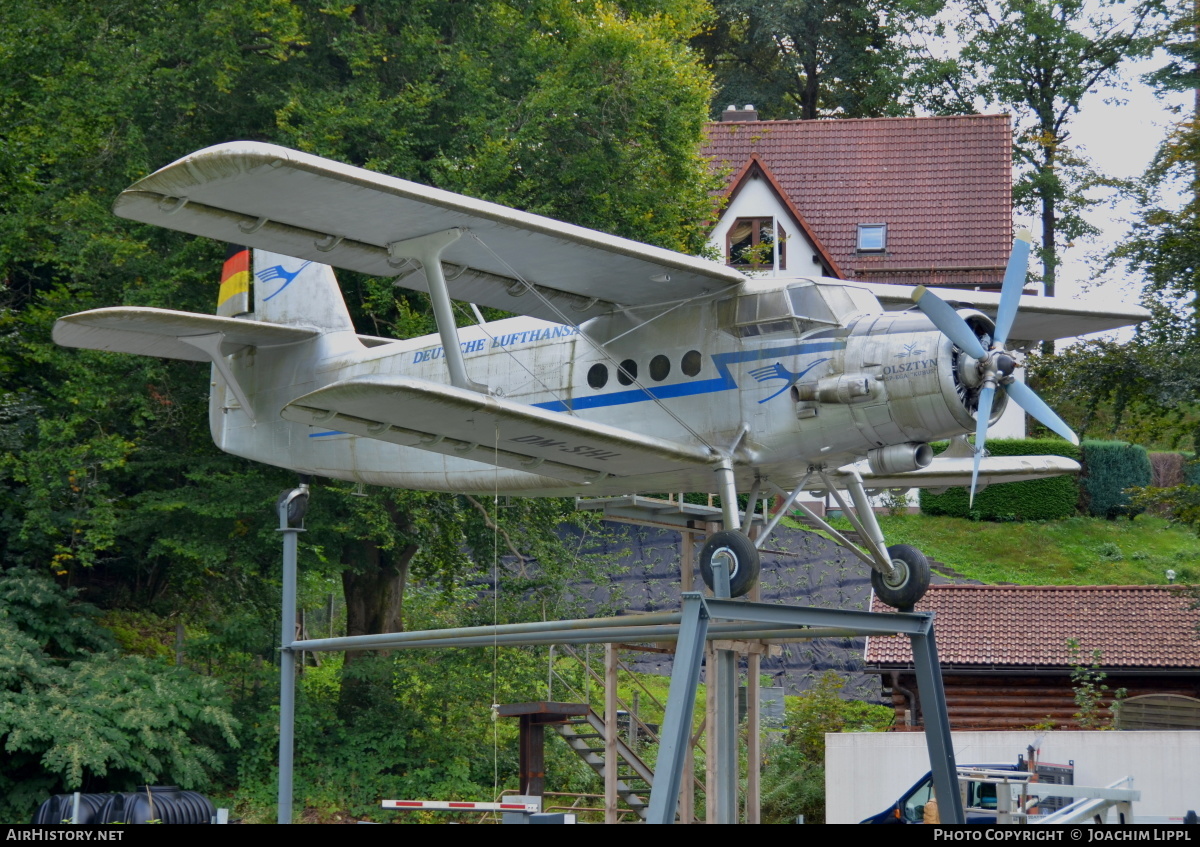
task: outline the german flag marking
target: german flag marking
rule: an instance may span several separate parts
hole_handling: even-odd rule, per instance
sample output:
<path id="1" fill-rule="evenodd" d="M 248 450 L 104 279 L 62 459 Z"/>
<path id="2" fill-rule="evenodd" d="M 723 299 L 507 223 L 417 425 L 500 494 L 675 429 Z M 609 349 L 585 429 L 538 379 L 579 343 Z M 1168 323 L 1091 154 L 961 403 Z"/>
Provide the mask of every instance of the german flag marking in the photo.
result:
<path id="1" fill-rule="evenodd" d="M 235 295 L 248 293 L 250 283 L 250 250 L 246 247 L 230 245 L 223 267 L 218 298 L 218 307 Z"/>

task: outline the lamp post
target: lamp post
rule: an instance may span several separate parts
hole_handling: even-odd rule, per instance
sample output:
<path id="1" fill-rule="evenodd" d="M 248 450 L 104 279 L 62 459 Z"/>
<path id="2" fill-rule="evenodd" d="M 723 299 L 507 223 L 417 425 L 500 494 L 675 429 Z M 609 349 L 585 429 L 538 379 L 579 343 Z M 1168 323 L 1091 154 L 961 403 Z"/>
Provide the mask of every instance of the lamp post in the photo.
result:
<path id="1" fill-rule="evenodd" d="M 276 511 L 279 521 L 279 531 L 283 536 L 282 606 L 281 617 L 279 769 L 277 823 L 291 824 L 292 812 L 295 688 L 295 653 L 291 646 L 295 640 L 298 533 L 303 532 L 303 518 L 308 506 L 309 492 L 308 477 L 302 474 L 300 483 L 296 488 L 283 492 L 277 500 Z"/>

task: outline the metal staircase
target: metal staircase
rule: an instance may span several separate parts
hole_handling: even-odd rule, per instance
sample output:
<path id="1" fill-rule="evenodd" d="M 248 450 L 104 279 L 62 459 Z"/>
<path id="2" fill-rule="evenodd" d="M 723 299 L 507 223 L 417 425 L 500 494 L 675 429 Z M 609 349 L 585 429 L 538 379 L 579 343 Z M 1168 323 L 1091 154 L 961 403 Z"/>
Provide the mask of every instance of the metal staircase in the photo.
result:
<path id="1" fill-rule="evenodd" d="M 653 783 L 653 770 L 618 736 L 615 744 L 618 757 L 618 767 L 616 789 L 618 796 L 632 812 L 642 820 L 646 819 L 650 793 Z M 555 724 L 554 728 L 567 744 L 603 779 L 605 767 L 606 736 L 604 719 L 590 708 L 585 717 L 565 723 Z"/>

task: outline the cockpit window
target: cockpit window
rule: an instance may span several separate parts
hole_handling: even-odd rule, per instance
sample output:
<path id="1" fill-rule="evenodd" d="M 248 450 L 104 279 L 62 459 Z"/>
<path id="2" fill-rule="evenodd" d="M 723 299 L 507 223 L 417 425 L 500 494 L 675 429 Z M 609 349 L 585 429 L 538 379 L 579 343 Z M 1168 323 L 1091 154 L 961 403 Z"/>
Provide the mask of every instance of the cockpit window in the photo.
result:
<path id="1" fill-rule="evenodd" d="M 791 305 L 793 314 L 801 318 L 832 324 L 837 323 L 834 311 L 826 301 L 826 297 L 834 293 L 836 289 L 824 290 L 811 283 L 790 286 L 787 290 Z"/>
<path id="2" fill-rule="evenodd" d="M 788 286 L 785 290 L 747 293 L 733 299 L 722 301 L 718 304 L 720 325 L 743 338 L 781 332 L 800 333 L 823 327 L 836 327 L 844 324 L 850 317 L 864 309 L 851 292 L 840 286 L 819 286 L 809 281 Z"/>

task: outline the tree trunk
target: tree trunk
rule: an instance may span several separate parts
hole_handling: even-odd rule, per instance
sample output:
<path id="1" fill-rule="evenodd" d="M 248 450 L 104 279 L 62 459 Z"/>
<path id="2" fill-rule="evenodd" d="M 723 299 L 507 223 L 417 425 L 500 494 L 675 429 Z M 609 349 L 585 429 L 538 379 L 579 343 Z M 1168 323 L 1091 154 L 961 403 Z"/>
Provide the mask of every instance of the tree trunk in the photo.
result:
<path id="1" fill-rule="evenodd" d="M 403 594 L 406 586 L 409 564 L 419 547 L 414 544 L 407 546 L 393 558 L 385 555 L 374 542 L 366 541 L 344 550 L 342 580 L 347 612 L 347 636 L 353 636 L 403 631 Z M 344 664 L 349 665 L 363 651 L 347 651 Z"/>
<path id="2" fill-rule="evenodd" d="M 1056 212 L 1056 205 L 1052 186 L 1043 181 L 1041 188 L 1041 212 L 1044 291 L 1046 297 L 1054 297 L 1055 293 L 1059 260 L 1057 251 Z M 1048 175 L 1053 173 L 1055 166 L 1055 148 L 1048 144 L 1044 149 L 1042 173 Z M 1044 355 L 1053 355 L 1055 347 L 1054 339 L 1042 340 L 1041 351 Z"/>
<path id="3" fill-rule="evenodd" d="M 347 613 L 347 636 L 353 636 L 403 631 L 403 597 L 411 560 L 419 549 L 416 543 L 390 554 L 370 540 L 345 546 L 341 559 L 343 564 L 342 580 Z M 379 651 L 345 651 L 338 710 L 343 719 L 352 719 L 355 713 L 381 696 L 389 696 L 388 675 L 370 674 L 367 668 L 352 667 Z M 407 517 L 393 512 L 393 518 L 401 525 L 407 523 Z"/>

